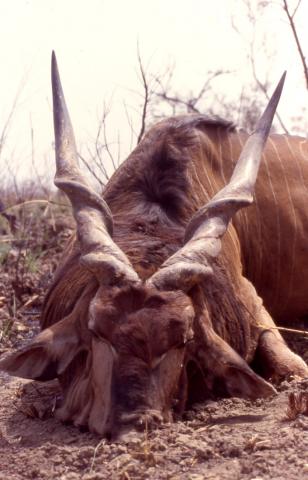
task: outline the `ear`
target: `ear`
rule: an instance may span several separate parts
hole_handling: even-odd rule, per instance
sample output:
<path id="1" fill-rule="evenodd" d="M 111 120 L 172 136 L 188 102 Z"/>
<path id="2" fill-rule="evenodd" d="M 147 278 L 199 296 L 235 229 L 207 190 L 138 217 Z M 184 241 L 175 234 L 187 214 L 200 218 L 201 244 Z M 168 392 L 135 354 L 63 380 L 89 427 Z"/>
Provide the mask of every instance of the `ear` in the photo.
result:
<path id="1" fill-rule="evenodd" d="M 197 355 L 198 363 L 204 372 L 206 379 L 212 384 L 208 387 L 215 390 L 216 394 L 234 396 L 244 398 L 248 398 L 253 400 L 260 397 L 269 397 L 276 393 L 275 388 L 252 370 L 247 363 L 235 350 L 213 331 L 211 327 L 207 326 L 207 329 L 202 332 L 204 335 L 197 351 Z"/>
<path id="2" fill-rule="evenodd" d="M 235 365 L 231 365 L 227 367 L 223 379 L 227 392 L 231 396 L 246 398 L 253 400 L 262 397 L 267 397 L 271 396 L 277 392 L 273 386 L 251 370 L 249 366 L 245 363 L 244 366 L 239 364 Z"/>
<path id="3" fill-rule="evenodd" d="M 76 355 L 81 349 L 81 343 L 76 331 L 74 323 L 70 317 L 66 318 L 49 328 L 40 333 L 30 344 L 5 358 L 4 360 L 0 361 L 0 370 L 4 370 L 11 375 L 15 376 L 43 381 L 51 380 L 64 372 L 67 367 Z"/>

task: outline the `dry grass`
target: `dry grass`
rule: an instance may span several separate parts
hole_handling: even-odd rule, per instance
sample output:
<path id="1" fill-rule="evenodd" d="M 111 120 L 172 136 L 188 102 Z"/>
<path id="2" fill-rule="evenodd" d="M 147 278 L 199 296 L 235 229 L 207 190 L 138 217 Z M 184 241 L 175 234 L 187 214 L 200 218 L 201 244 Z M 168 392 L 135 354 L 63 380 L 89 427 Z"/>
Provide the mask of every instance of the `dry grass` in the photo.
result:
<path id="1" fill-rule="evenodd" d="M 288 398 L 288 405 L 286 413 L 286 417 L 288 420 L 292 420 L 296 419 L 299 415 L 307 415 L 308 417 L 308 392 L 301 391 L 299 392 L 290 392 Z"/>
<path id="2" fill-rule="evenodd" d="M 0 287 L 1 292 L 0 303 L 0 343 L 4 345 L 14 337 L 18 331 L 25 327 L 25 319 L 30 311 L 35 317 L 40 308 L 46 289 L 56 267 L 64 245 L 71 232 L 70 226 L 73 225 L 70 208 L 65 200 L 49 192 L 45 198 L 34 198 L 34 192 L 30 190 L 21 202 L 12 192 L 4 192 L 5 211 L 15 215 L 17 228 L 11 231 L 9 222 L 0 214 L 0 266 L 1 270 Z"/>

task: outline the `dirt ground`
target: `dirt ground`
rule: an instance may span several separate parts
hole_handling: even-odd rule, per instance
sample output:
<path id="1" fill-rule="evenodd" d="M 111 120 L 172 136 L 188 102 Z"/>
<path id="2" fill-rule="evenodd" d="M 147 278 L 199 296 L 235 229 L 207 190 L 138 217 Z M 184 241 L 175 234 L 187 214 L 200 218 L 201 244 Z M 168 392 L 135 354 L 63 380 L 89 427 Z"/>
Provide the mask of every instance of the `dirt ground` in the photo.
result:
<path id="1" fill-rule="evenodd" d="M 115 479 L 178 479 L 201 480 L 245 479 L 253 480 L 280 479 L 297 480 L 308 479 L 308 411 L 303 407 L 303 413 L 293 412 L 293 419 L 288 412 L 289 396 L 291 392 L 308 394 L 308 379 L 284 381 L 279 387 L 279 394 L 271 399 L 252 402 L 238 399 L 223 399 L 198 405 L 188 412 L 183 420 L 168 424 L 157 430 L 140 434 L 132 433 L 120 443 L 109 443 L 105 440 L 71 426 L 62 424 L 52 416 L 59 390 L 56 382 L 41 383 L 12 378 L 0 372 L 0 480 L 43 479 L 76 480 Z M 0 355 L 4 354 L 29 340 L 38 330 L 38 321 L 42 298 L 58 262 L 62 246 L 70 234 L 70 228 L 56 223 L 49 224 L 49 230 L 42 232 L 38 250 L 38 239 L 32 240 L 13 240 L 1 260 L 0 297 Z M 289 334 L 288 339 L 295 350 L 308 360 L 308 339 Z"/>
<path id="2" fill-rule="evenodd" d="M 123 442 L 116 444 L 58 422 L 52 415 L 56 386 L 12 379 L 1 375 L 0 435 L 0 478 L 13 480 L 30 479 L 92 480 L 99 479 L 187 479 L 195 480 L 208 479 L 214 480 L 227 479 L 308 479 L 308 416 L 300 415 L 290 421 L 286 416 L 288 392 L 308 389 L 308 380 L 283 384 L 278 396 L 270 400 L 251 402 L 235 399 L 225 399 L 196 407 L 188 413 L 186 419 L 142 435 L 133 434 Z M 50 407 L 45 414 L 46 405 Z M 40 419 L 41 414 L 48 417 Z"/>

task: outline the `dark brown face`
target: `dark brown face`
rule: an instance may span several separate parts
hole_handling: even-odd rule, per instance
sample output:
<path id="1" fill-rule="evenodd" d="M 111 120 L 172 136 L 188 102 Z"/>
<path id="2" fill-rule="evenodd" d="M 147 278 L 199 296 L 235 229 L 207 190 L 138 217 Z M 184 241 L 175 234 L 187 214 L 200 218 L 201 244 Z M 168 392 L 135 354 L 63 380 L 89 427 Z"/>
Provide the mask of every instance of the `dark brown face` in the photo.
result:
<path id="1" fill-rule="evenodd" d="M 186 342 L 192 339 L 192 324 L 194 312 L 190 299 L 181 291 L 161 293 L 154 289 L 138 288 L 115 288 L 105 291 L 102 286 L 90 306 L 88 326 L 93 335 L 92 347 L 94 363 L 97 356 L 98 360 L 96 367 L 101 373 L 95 372 L 96 382 L 104 381 L 103 404 L 106 411 L 103 417 L 105 424 L 95 427 L 99 432 L 112 435 L 126 426 L 144 427 L 156 422 L 170 420 L 172 403 L 177 390 L 179 379 L 182 369 Z M 108 373 L 103 364 L 108 365 Z"/>

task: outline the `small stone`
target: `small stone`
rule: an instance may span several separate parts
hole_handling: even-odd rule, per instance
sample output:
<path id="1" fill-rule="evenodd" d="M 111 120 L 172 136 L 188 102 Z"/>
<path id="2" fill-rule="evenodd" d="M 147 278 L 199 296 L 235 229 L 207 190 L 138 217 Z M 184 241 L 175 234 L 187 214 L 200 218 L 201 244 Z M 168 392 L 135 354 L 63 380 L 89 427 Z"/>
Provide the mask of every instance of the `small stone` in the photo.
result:
<path id="1" fill-rule="evenodd" d="M 213 457 L 214 455 L 214 451 L 212 447 L 206 444 L 201 444 L 196 448 L 195 453 L 199 460 L 207 460 Z"/>
<path id="2" fill-rule="evenodd" d="M 132 461 L 132 456 L 126 452 L 115 457 L 110 463 L 110 465 L 118 465 L 122 467 Z"/>
<path id="3" fill-rule="evenodd" d="M 119 454 L 126 453 L 127 453 L 127 446 L 119 444 L 118 446 L 117 444 L 117 451 Z"/>
<path id="4" fill-rule="evenodd" d="M 159 440 L 156 444 L 156 449 L 160 451 L 164 451 L 168 450 L 168 446 L 164 442 L 160 440 L 160 442 Z"/>
<path id="5" fill-rule="evenodd" d="M 178 434 L 176 439 L 178 443 L 182 443 L 191 445 L 191 440 L 192 440 L 190 435 L 180 434 Z"/>
<path id="6" fill-rule="evenodd" d="M 103 480 L 107 477 L 102 473 L 97 472 L 93 472 L 91 473 L 87 473 L 82 476 L 82 480 Z M 80 480 L 80 475 L 77 476 L 78 480 Z M 66 480 L 66 476 L 65 478 L 62 480 Z"/>
<path id="7" fill-rule="evenodd" d="M 73 472 L 68 472 L 68 473 L 61 475 L 60 480 L 78 480 L 80 477 L 81 476 L 77 473 Z"/>

